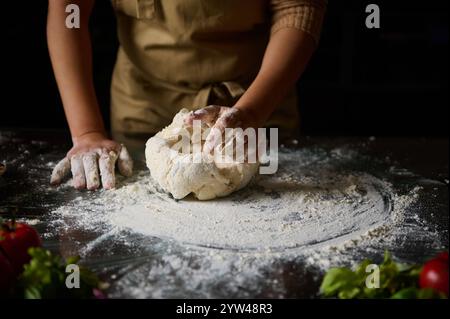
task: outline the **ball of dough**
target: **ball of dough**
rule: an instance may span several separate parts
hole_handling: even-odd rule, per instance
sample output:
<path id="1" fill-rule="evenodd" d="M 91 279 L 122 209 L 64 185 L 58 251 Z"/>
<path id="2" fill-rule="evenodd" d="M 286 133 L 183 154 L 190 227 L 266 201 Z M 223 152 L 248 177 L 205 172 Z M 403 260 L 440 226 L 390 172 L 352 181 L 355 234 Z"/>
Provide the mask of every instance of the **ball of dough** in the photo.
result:
<path id="1" fill-rule="evenodd" d="M 246 186 L 257 171 L 259 163 L 240 163 L 236 162 L 224 164 L 214 162 L 208 155 L 201 153 L 202 161 L 193 161 L 192 146 L 191 153 L 183 153 L 175 148 L 173 146 L 181 140 L 183 136 L 183 132 L 188 132 L 192 135 L 192 129 L 184 124 L 184 119 L 190 112 L 186 109 L 182 109 L 174 118 L 172 123 L 147 141 L 145 153 L 147 167 L 149 168 L 152 178 L 167 192 L 171 193 L 175 199 L 179 199 L 183 198 L 191 193 L 200 200 L 208 200 L 213 198 L 226 196 L 233 192 Z M 202 132 L 208 128 L 204 123 L 202 127 Z M 192 139 L 198 138 L 202 138 L 197 136 Z"/>

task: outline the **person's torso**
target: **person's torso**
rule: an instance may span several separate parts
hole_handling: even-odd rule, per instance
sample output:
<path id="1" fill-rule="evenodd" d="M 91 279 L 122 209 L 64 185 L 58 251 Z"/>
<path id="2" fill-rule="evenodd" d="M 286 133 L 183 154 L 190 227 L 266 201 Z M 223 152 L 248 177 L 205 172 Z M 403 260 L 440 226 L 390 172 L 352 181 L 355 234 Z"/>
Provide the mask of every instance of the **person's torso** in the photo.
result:
<path id="1" fill-rule="evenodd" d="M 199 88 L 208 83 L 231 81 L 250 84 L 258 72 L 269 36 L 270 16 L 267 0 L 111 0 L 117 13 L 119 41 L 130 62 L 142 72 L 143 76 L 178 85 L 187 85 L 194 88 Z"/>

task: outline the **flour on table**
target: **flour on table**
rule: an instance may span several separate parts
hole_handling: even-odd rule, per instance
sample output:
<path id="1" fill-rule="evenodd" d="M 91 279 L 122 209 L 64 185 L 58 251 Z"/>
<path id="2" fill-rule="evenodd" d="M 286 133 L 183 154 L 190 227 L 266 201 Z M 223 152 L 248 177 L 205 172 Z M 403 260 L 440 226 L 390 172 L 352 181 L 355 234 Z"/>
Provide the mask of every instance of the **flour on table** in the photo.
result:
<path id="1" fill-rule="evenodd" d="M 174 145 L 179 142 L 181 138 L 180 134 L 187 133 L 192 134 L 192 128 L 184 124 L 184 120 L 188 113 L 188 109 L 182 109 L 174 118 L 171 124 L 153 137 L 148 140 L 145 152 L 147 165 L 153 178 L 159 185 L 164 190 L 172 194 L 175 199 L 181 199 L 192 193 L 197 198 L 201 200 L 206 200 L 229 195 L 229 194 L 246 186 L 255 173 L 258 167 L 258 163 L 241 163 L 235 162 L 225 165 L 221 165 L 213 161 L 207 159 L 208 155 L 201 153 L 202 160 L 194 161 L 194 156 L 191 149 L 191 153 L 181 153 L 180 150 L 173 149 Z M 202 124 L 202 132 L 207 129 L 206 124 Z M 193 137 L 192 138 L 201 138 L 201 136 Z"/>
<path id="2" fill-rule="evenodd" d="M 274 298 L 285 296 L 289 288 L 289 280 L 298 280 L 294 275 L 278 273 L 287 267 L 279 267 L 280 263 L 293 263 L 299 265 L 298 272 L 309 267 L 322 270 L 360 261 L 355 256 L 379 255 L 386 249 L 392 250 L 403 242 L 431 242 L 437 250 L 443 247 L 436 232 L 418 216 L 414 206 L 421 191 L 421 186 L 412 186 L 399 193 L 388 181 L 349 165 L 357 154 L 350 149 L 323 150 L 319 148 L 306 148 L 298 150 L 281 150 L 279 154 L 279 171 L 274 175 L 260 175 L 245 188 L 226 197 L 205 201 L 198 201 L 189 196 L 182 200 L 176 200 L 160 190 L 160 186 L 149 177 L 148 171 L 141 171 L 130 179 L 119 181 L 117 189 L 112 191 L 101 190 L 71 201 L 54 211 L 54 228 L 61 232 L 76 229 L 98 233 L 97 237 L 76 251 L 86 258 L 105 246 L 105 240 L 123 243 L 133 249 L 148 251 L 148 259 L 113 285 L 111 296 L 125 296 L 141 298 L 228 297 L 233 298 L 267 296 L 263 293 L 269 290 Z"/>
<path id="3" fill-rule="evenodd" d="M 364 174 L 342 175 L 336 172 L 322 171 L 317 172 L 309 171 L 302 173 L 300 169 L 297 177 L 280 176 L 262 177 L 248 189 L 236 194 L 233 198 L 204 202 L 193 200 L 174 201 L 149 194 L 149 198 L 111 217 L 110 222 L 117 226 L 129 228 L 147 235 L 174 239 L 179 242 L 199 246 L 246 251 L 255 250 L 281 250 L 327 244 L 338 242 L 365 232 L 391 219 L 391 204 L 388 198 L 388 188 L 376 178 Z"/>
<path id="4" fill-rule="evenodd" d="M 147 171 L 142 171 L 137 174 L 134 181 L 127 183 L 115 190 L 109 191 L 99 190 L 89 201 L 79 196 L 72 210 L 70 206 L 57 209 L 56 213 L 68 214 L 75 213 L 80 224 L 85 217 L 91 220 L 89 227 L 98 228 L 100 224 L 117 229 L 127 229 L 149 236 L 171 240 L 187 245 L 241 251 L 270 251 L 275 252 L 329 246 L 347 242 L 368 234 L 375 229 L 401 221 L 402 206 L 408 206 L 416 200 L 421 187 L 416 187 L 411 196 L 400 196 L 395 194 L 390 184 L 370 174 L 363 172 L 343 170 L 330 159 L 306 150 L 292 152 L 279 152 L 280 163 L 279 170 L 275 175 L 260 175 L 246 188 L 227 197 L 206 201 L 198 201 L 191 197 L 180 200 L 176 200 L 160 190 L 158 183 L 151 179 Z"/>

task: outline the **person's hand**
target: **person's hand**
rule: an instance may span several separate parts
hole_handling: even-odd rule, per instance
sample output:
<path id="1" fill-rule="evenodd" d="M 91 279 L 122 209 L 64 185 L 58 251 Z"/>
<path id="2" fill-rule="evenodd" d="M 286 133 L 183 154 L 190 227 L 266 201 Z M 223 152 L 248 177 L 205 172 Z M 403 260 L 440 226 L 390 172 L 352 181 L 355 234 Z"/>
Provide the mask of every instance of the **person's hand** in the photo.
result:
<path id="1" fill-rule="evenodd" d="M 100 181 L 104 189 L 111 189 L 115 187 L 115 170 L 116 162 L 120 173 L 124 176 L 132 176 L 133 162 L 125 146 L 121 145 L 114 141 L 107 139 L 105 135 L 101 133 L 93 132 L 74 139 L 74 145 L 65 158 L 58 163 L 53 170 L 51 177 L 50 183 L 54 185 L 59 185 L 71 170 L 73 178 L 73 186 L 77 189 L 85 189 L 93 190 L 100 187 Z"/>
<path id="2" fill-rule="evenodd" d="M 258 125 L 257 121 L 252 114 L 244 109 L 233 107 L 228 107 L 213 105 L 191 112 L 185 120 L 188 125 L 192 125 L 194 120 L 199 120 L 208 125 L 211 129 L 205 140 L 203 147 L 203 151 L 207 153 L 211 153 L 215 147 L 219 145 L 225 132 L 225 128 L 241 128 L 244 130 L 250 127 L 257 129 Z"/>

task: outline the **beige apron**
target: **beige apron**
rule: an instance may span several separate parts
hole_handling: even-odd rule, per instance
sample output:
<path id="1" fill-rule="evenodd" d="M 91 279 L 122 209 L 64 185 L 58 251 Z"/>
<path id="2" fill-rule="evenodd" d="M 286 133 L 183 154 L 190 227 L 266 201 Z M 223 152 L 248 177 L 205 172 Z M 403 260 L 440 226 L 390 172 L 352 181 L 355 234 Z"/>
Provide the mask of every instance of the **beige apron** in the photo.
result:
<path id="1" fill-rule="evenodd" d="M 129 135 L 144 133 L 154 134 L 170 123 L 173 117 L 181 108 L 196 109 L 212 104 L 232 106 L 250 85 L 259 70 L 270 32 L 270 16 L 268 0 L 112 0 L 117 16 L 120 47 L 113 76 L 111 95 L 111 118 L 113 131 Z M 298 126 L 297 103 L 295 93 L 291 93 L 266 125 L 279 127 L 285 131 L 295 132 Z"/>

